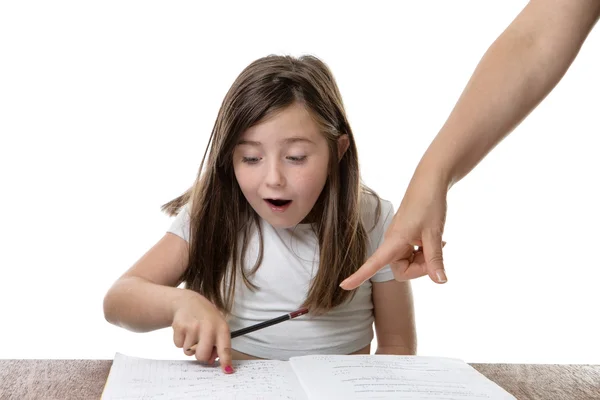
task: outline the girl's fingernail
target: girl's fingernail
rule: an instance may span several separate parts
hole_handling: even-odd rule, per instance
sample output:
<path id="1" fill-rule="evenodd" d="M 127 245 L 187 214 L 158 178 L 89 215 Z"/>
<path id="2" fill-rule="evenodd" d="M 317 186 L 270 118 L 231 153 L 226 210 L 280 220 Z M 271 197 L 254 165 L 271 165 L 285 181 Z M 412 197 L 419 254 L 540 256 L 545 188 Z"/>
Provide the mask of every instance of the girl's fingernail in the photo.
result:
<path id="1" fill-rule="evenodd" d="M 233 373 L 233 370 L 231 366 L 226 366 L 225 368 L 225 372 L 229 374 Z"/>

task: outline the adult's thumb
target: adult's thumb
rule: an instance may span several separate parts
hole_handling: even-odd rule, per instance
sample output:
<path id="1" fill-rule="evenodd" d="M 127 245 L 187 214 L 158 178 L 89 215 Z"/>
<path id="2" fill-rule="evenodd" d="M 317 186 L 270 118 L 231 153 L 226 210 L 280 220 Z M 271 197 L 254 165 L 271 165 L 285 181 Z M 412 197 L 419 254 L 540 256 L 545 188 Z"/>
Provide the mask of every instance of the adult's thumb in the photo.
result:
<path id="1" fill-rule="evenodd" d="M 437 283 L 443 283 L 447 282 L 443 260 L 443 255 L 442 248 L 445 243 L 442 242 L 441 234 L 433 231 L 425 231 L 423 237 L 423 253 L 425 258 L 427 273 L 432 280 Z"/>

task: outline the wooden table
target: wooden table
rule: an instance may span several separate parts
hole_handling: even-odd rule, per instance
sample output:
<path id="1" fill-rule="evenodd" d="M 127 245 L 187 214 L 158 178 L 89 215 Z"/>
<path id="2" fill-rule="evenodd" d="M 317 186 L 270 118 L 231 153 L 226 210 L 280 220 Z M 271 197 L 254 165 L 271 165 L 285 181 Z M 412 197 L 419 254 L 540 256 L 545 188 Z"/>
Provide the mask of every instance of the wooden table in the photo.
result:
<path id="1" fill-rule="evenodd" d="M 0 399 L 26 400 L 31 399 L 58 400 L 83 399 L 99 399 L 113 360 L 0 360 Z M 470 364 L 476 369 L 520 400 L 536 399 L 565 400 L 580 399 L 584 400 L 600 399 L 600 365 L 548 365 L 526 364 Z"/>

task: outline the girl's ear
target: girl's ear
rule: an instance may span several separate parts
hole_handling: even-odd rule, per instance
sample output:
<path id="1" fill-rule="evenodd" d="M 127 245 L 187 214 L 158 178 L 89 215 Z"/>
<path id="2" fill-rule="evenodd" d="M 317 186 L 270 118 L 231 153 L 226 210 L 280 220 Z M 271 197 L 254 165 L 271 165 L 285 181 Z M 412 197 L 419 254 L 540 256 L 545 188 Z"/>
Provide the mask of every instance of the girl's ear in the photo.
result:
<path id="1" fill-rule="evenodd" d="M 349 138 L 348 134 L 343 134 L 337 139 L 338 145 L 338 160 L 341 160 L 343 156 L 347 150 L 349 146 Z"/>

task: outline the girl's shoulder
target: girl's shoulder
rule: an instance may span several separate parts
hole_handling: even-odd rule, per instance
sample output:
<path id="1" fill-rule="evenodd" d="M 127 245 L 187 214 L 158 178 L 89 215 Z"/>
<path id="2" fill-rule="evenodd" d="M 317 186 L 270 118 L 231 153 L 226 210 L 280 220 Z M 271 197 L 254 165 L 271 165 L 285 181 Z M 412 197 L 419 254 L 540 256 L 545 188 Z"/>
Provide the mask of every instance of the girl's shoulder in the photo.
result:
<path id="1" fill-rule="evenodd" d="M 176 216 L 169 227 L 168 232 L 172 233 L 180 237 L 189 243 L 190 233 L 190 221 L 191 219 L 190 214 L 190 210 L 191 204 L 187 203 L 180 208 Z"/>
<path id="2" fill-rule="evenodd" d="M 390 201 L 380 198 L 375 193 L 364 192 L 361 199 L 361 210 L 363 221 L 363 225 L 368 237 L 368 244 L 366 258 L 370 257 L 383 242 L 385 232 L 391 223 L 395 213 L 393 205 Z M 373 282 L 384 282 L 394 279 L 390 266 L 386 265 L 369 279 Z"/>
<path id="3" fill-rule="evenodd" d="M 362 193 L 360 204 L 360 208 L 363 225 L 367 232 L 378 233 L 376 232 L 382 233 L 381 230 L 387 228 L 391 221 L 394 215 L 394 209 L 393 205 L 389 200 L 383 199 L 377 195 L 368 191 Z"/>

